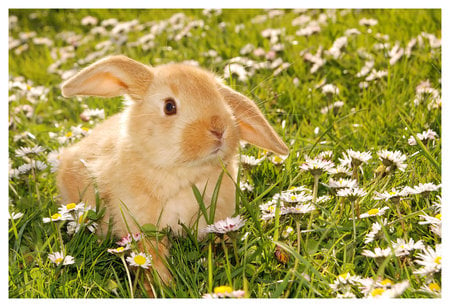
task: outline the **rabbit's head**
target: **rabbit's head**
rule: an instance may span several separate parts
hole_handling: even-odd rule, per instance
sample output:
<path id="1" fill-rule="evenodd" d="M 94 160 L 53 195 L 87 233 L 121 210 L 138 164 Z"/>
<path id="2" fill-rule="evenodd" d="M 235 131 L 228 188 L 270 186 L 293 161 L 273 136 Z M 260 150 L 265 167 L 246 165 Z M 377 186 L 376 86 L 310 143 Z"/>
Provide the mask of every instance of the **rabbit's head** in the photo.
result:
<path id="1" fill-rule="evenodd" d="M 84 69 L 63 84 L 62 92 L 65 97 L 80 95 L 108 97 L 128 95 L 133 102 L 123 115 L 121 127 L 117 127 L 118 141 L 128 145 L 132 144 L 133 150 L 142 153 L 141 157 L 148 157 L 150 163 L 158 167 L 169 167 L 179 165 L 195 165 L 209 163 L 217 163 L 217 158 L 227 161 L 236 153 L 240 139 L 279 154 L 287 154 L 288 150 L 286 146 L 268 123 L 254 102 L 221 83 L 213 74 L 202 69 L 182 64 L 168 64 L 155 67 L 150 67 L 123 56 L 112 56 L 103 59 Z"/>

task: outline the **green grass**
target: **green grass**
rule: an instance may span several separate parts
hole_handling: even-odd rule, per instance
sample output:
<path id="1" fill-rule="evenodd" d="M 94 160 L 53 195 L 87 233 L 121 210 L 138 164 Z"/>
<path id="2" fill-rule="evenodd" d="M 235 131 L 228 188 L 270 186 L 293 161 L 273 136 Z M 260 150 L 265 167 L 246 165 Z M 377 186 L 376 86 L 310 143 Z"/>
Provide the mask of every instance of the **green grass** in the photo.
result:
<path id="1" fill-rule="evenodd" d="M 9 149 L 10 171 L 27 162 L 15 153 L 19 147 L 40 145 L 46 150 L 33 158 L 47 164 L 47 153 L 62 146 L 48 132 L 63 136 L 75 125 L 92 129 L 98 121 L 82 122 L 80 115 L 86 107 L 104 109 L 107 117 L 122 110 L 121 98 L 105 100 L 91 97 L 80 100 L 61 98 L 61 75 L 46 70 L 69 44 L 63 37 L 75 39 L 73 55 L 59 66 L 62 71 L 87 66 L 77 62 L 96 50 L 95 46 L 110 37 L 88 35 L 92 26 L 81 26 L 81 18 L 90 15 L 102 20 L 116 18 L 122 22 L 135 19 L 145 28 L 131 30 L 124 45 L 113 44 L 104 55 L 123 54 L 150 65 L 192 60 L 222 76 L 229 59 L 240 56 L 239 50 L 249 43 L 268 51 L 272 43 L 260 33 L 267 28 L 284 29 L 279 41 L 285 48 L 276 56 L 291 65 L 275 77 L 272 69 L 260 69 L 244 83 L 234 78 L 225 81 L 255 101 L 290 148 L 290 156 L 279 166 L 266 159 L 258 166 L 242 168 L 238 179 L 251 182 L 255 189 L 237 194 L 237 212 L 248 221 L 238 233 L 236 249 L 227 241 L 227 259 L 222 245 L 211 236 L 200 242 L 195 239 L 197 229 L 186 229 L 186 236 L 177 237 L 167 232 L 171 247 L 168 265 L 174 277 L 174 286 L 166 286 L 153 282 L 156 296 L 198 298 L 220 285 L 229 285 L 236 289 L 244 289 L 249 298 L 293 297 L 300 298 L 324 298 L 337 297 L 329 285 L 341 274 L 348 272 L 366 278 L 390 279 L 395 283 L 408 280 L 409 286 L 401 297 L 414 298 L 435 297 L 419 289 L 428 283 L 423 276 L 413 273 L 421 266 L 414 262 L 421 250 L 416 250 L 404 258 L 371 259 L 360 254 L 364 249 L 385 248 L 398 238 L 412 238 L 434 248 L 442 239 L 428 230 L 430 225 L 419 225 L 420 214 L 436 215 L 432 206 L 440 192 L 411 196 L 401 201 L 400 208 L 403 219 L 399 218 L 395 204 L 373 200 L 374 192 L 389 191 L 395 187 L 441 182 L 441 107 L 428 109 L 429 97 L 415 107 L 413 103 L 419 83 L 426 80 L 440 92 L 441 83 L 441 48 L 431 48 L 428 38 L 413 48 L 410 57 L 402 56 L 394 66 L 389 64 L 388 52 L 398 41 L 402 48 L 423 32 L 441 37 L 441 10 L 352 10 L 344 14 L 339 10 L 321 26 L 321 31 L 308 37 L 295 35 L 299 27 L 290 22 L 301 14 L 287 9 L 283 15 L 255 24 L 250 21 L 255 17 L 269 14 L 263 10 L 223 10 L 220 15 L 204 16 L 201 10 L 10 10 L 9 15 L 18 17 L 17 25 L 10 27 L 9 36 L 18 40 L 21 33 L 36 31 L 36 37 L 47 37 L 53 41 L 53 46 L 36 45 L 30 39 L 20 41 L 29 48 L 18 55 L 13 48 L 9 52 L 9 79 L 21 77 L 49 90 L 34 102 L 27 101 L 18 88 L 10 88 L 10 95 L 16 95 L 9 103 Z M 60 205 L 54 175 L 49 168 L 9 178 L 9 211 L 24 213 L 22 218 L 9 221 L 9 296 L 16 298 L 73 298 L 144 297 L 145 293 L 139 284 L 131 294 L 125 268 L 118 257 L 106 251 L 114 247 L 115 238 L 100 240 L 85 228 L 71 236 L 67 234 L 65 225 L 58 223 L 43 223 L 43 218 L 55 213 Z M 384 237 L 366 245 L 364 240 L 376 217 L 357 220 L 354 239 L 351 204 L 334 196 L 319 206 L 312 219 L 307 214 L 298 220 L 302 231 L 298 248 L 296 232 L 285 239 L 281 234 L 288 226 L 297 227 L 294 217 L 278 216 L 267 222 L 262 221 L 259 205 L 270 200 L 273 195 L 294 186 L 313 188 L 313 176 L 299 169 L 307 155 L 313 157 L 324 151 L 332 151 L 335 165 L 347 149 L 372 152 L 372 158 L 359 174 L 359 184 L 368 194 L 359 201 L 361 213 L 384 205 L 391 207 L 384 216 L 393 228 L 383 228 Z M 178 12 L 185 13 L 185 21 L 204 20 L 204 26 L 190 30 L 192 35 L 177 41 L 172 37 L 180 32 L 169 25 L 154 39 L 154 46 L 145 51 L 142 46 L 127 46 L 150 31 L 148 22 L 166 20 Z M 326 63 L 314 74 L 310 73 L 311 63 L 304 60 L 301 51 L 315 53 L 321 45 L 326 51 L 348 28 L 357 28 L 361 34 L 350 37 L 339 59 L 323 54 Z M 375 152 L 382 149 L 397 150 L 408 156 L 406 169 L 379 176 L 375 172 L 381 164 Z M 361 48 L 372 55 L 375 69 L 387 71 L 387 76 L 372 82 L 364 90 L 358 86 L 363 79 L 355 77 L 367 61 L 357 53 Z M 412 146 L 408 145 L 408 137 L 432 128 L 438 135 L 437 141 Z M 48 254 L 63 249 L 76 260 L 69 266 L 55 266 L 48 258 Z M 317 85 L 324 80 L 339 87 L 339 95 L 325 95 Z M 338 100 L 346 102 L 336 114 L 319 112 L 322 108 Z M 326 185 L 331 175 L 322 174 L 317 196 L 332 195 Z M 374 45 L 384 41 L 377 33 L 388 34 L 389 49 L 375 50 Z M 362 17 L 378 19 L 378 24 L 370 27 L 358 25 Z M 241 153 L 260 157 L 263 151 L 248 145 Z M 30 118 L 15 108 L 30 104 L 34 111 Z M 327 10 L 308 10 L 302 14 L 316 19 Z M 290 258 L 286 263 L 280 262 L 275 255 L 276 247 Z M 203 55 L 211 49 L 215 50 L 220 59 Z M 265 60 L 251 54 L 246 56 L 257 62 Z M 440 285 L 439 271 L 431 279 Z M 245 27 L 236 34 L 235 27 L 241 23 Z M 354 286 L 353 293 L 358 297 L 364 296 Z"/>

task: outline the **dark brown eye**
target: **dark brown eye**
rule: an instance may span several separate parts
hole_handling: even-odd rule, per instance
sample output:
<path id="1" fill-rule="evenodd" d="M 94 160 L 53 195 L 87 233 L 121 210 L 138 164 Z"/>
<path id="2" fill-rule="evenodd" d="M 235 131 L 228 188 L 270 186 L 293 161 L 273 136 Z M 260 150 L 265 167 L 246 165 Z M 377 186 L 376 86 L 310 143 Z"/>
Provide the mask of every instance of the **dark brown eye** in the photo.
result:
<path id="1" fill-rule="evenodd" d="M 176 114 L 177 110 L 176 106 L 176 102 L 171 98 L 167 98 L 165 101 L 164 109 L 164 113 L 167 115 L 172 115 Z"/>

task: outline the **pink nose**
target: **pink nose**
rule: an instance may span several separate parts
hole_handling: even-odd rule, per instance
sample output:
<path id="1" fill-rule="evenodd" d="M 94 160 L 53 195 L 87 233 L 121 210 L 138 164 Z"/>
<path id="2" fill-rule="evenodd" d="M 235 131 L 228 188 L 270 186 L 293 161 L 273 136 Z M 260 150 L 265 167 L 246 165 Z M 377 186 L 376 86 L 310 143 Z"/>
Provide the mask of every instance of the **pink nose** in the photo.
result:
<path id="1" fill-rule="evenodd" d="M 223 131 L 214 130 L 210 130 L 211 134 L 212 134 L 219 140 L 221 140 L 223 136 Z"/>

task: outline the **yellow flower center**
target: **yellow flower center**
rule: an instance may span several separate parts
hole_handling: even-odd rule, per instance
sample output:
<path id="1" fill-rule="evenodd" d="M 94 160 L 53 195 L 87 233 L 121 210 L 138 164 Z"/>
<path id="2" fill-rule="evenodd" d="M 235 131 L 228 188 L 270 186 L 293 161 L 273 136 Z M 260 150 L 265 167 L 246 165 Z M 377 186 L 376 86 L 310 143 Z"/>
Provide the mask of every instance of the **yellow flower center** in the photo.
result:
<path id="1" fill-rule="evenodd" d="M 66 207 L 68 210 L 75 209 L 76 205 L 75 203 L 69 203 L 71 204 L 67 204 Z"/>
<path id="2" fill-rule="evenodd" d="M 146 258 L 144 256 L 140 255 L 136 255 L 134 258 L 135 263 L 139 265 L 144 265 L 146 262 Z"/>
<path id="3" fill-rule="evenodd" d="M 369 210 L 368 213 L 370 215 L 377 215 L 375 214 L 379 213 L 379 209 L 374 208 L 374 209 Z"/>
<path id="4" fill-rule="evenodd" d="M 428 286 L 428 288 L 432 291 L 440 291 L 440 286 L 436 283 L 432 282 L 434 283 L 430 283 Z"/>
<path id="5" fill-rule="evenodd" d="M 58 264 L 60 264 L 63 260 L 63 258 L 57 258 L 56 260 L 55 258 L 55 263 Z"/>
<path id="6" fill-rule="evenodd" d="M 439 256 L 435 258 L 434 262 L 437 264 L 441 264 L 441 258 L 443 257 Z"/>
<path id="7" fill-rule="evenodd" d="M 26 86 L 27 90 L 31 90 L 32 87 L 29 85 Z"/>
<path id="8" fill-rule="evenodd" d="M 89 128 L 85 127 L 80 128 L 86 132 L 90 131 L 89 130 Z"/>
<path id="9" fill-rule="evenodd" d="M 68 132 L 67 132 L 65 136 L 67 137 L 71 137 L 72 136 L 72 132 L 70 131 Z"/>
<path id="10" fill-rule="evenodd" d="M 388 195 L 395 195 L 397 193 L 392 191 L 388 193 L 390 194 Z"/>
<path id="11" fill-rule="evenodd" d="M 381 288 L 377 288 L 375 289 L 371 292 L 372 297 L 373 296 L 377 296 L 382 295 L 385 291 L 385 289 Z"/>
<path id="12" fill-rule="evenodd" d="M 214 289 L 214 293 L 218 294 L 221 293 L 229 293 L 233 291 L 233 289 L 231 287 L 227 286 L 218 286 L 220 287 L 215 287 Z"/>
<path id="13" fill-rule="evenodd" d="M 289 190 L 294 190 L 298 187 L 292 186 L 294 187 L 289 188 Z"/>
<path id="14" fill-rule="evenodd" d="M 278 163 L 282 162 L 282 160 L 279 156 L 275 156 L 274 159 L 275 162 Z"/>
<path id="15" fill-rule="evenodd" d="M 438 214 L 434 217 L 438 219 L 441 220 L 441 215 L 442 217 L 441 213 Z"/>
<path id="16" fill-rule="evenodd" d="M 62 217 L 61 214 L 57 213 L 53 214 L 51 217 L 51 219 L 54 220 L 58 219 Z"/>
<path id="17" fill-rule="evenodd" d="M 118 252 L 120 252 L 124 251 L 124 247 L 119 247 L 115 250 Z M 136 256 L 135 259 L 136 261 Z"/>
<path id="18" fill-rule="evenodd" d="M 291 198 L 291 200 L 296 200 L 297 199 L 295 195 L 293 195 L 289 198 Z"/>
<path id="19" fill-rule="evenodd" d="M 339 277 L 343 279 L 347 278 L 349 274 L 348 272 L 346 273 L 341 274 L 337 277 Z"/>
<path id="20" fill-rule="evenodd" d="M 385 280 L 381 281 L 381 284 L 384 286 L 388 285 L 392 285 L 392 281 L 389 279 L 383 279 Z"/>

